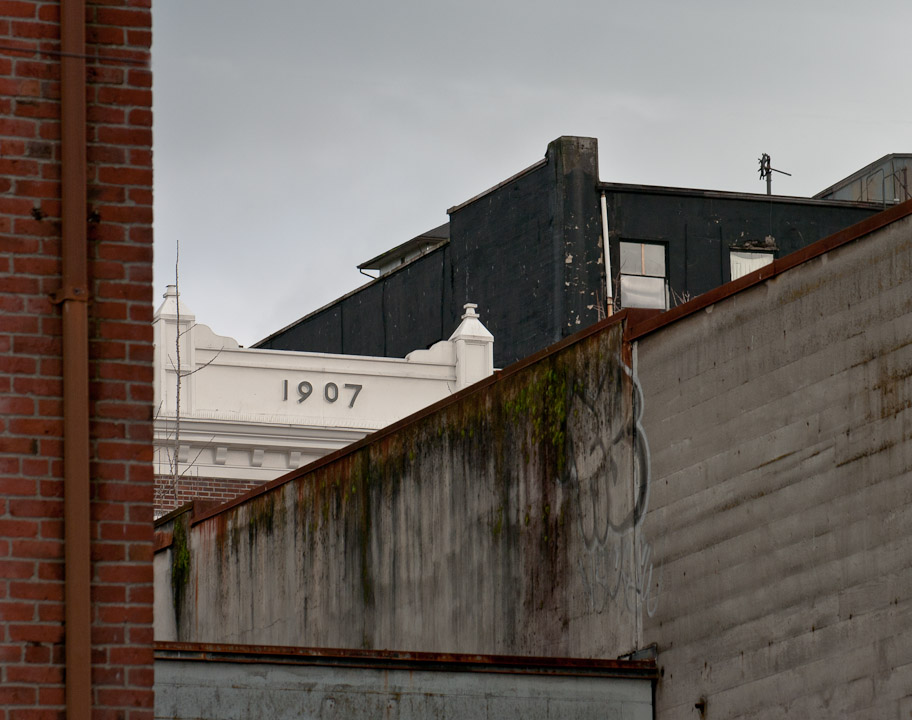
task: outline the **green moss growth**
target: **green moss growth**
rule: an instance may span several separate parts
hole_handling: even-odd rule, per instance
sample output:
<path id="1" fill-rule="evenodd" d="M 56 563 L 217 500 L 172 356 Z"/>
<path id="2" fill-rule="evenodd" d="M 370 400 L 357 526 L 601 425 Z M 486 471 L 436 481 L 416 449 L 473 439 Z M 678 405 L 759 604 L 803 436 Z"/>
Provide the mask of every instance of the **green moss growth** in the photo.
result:
<path id="1" fill-rule="evenodd" d="M 183 604 L 190 578 L 191 562 L 191 557 L 188 540 L 188 531 L 189 513 L 183 513 L 174 519 L 172 534 L 171 563 L 171 585 L 176 624 L 179 634 L 180 628 Z"/>
<path id="2" fill-rule="evenodd" d="M 504 403 L 503 407 L 507 418 L 517 425 L 529 424 L 532 446 L 548 445 L 554 451 L 558 474 L 562 473 L 566 462 L 565 447 L 568 401 L 570 383 L 566 369 L 559 365 L 555 364 L 536 373 L 529 383 L 517 390 Z"/>
<path id="3" fill-rule="evenodd" d="M 268 493 L 255 500 L 252 504 L 249 525 L 249 531 L 252 540 L 252 536 L 261 532 L 272 533 L 275 523 L 275 493 Z"/>
<path id="4" fill-rule="evenodd" d="M 371 553 L 372 511 L 370 505 L 370 493 L 365 493 L 361 508 L 359 528 L 359 541 L 362 599 L 366 608 L 374 605 L 374 589 L 372 573 Z"/>
<path id="5" fill-rule="evenodd" d="M 499 539 L 503 531 L 504 521 L 504 509 L 501 505 L 496 511 L 491 527 L 493 537 L 495 541 Z"/>

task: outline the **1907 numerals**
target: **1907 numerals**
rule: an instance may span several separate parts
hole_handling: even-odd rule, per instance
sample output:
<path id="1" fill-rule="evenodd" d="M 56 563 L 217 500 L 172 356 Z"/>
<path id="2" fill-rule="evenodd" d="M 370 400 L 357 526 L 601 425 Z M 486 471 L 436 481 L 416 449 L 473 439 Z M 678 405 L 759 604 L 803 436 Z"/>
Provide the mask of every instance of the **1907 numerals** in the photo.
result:
<path id="1" fill-rule="evenodd" d="M 302 403 L 308 399 L 314 393 L 314 387 L 310 382 L 305 380 L 298 383 L 296 387 L 297 395 L 297 402 Z M 323 388 L 323 397 L 326 402 L 331 403 L 335 403 L 339 398 L 340 391 L 338 385 L 332 382 L 327 382 Z M 362 389 L 363 385 L 344 383 L 343 389 L 352 391 L 348 407 L 352 409 Z M 289 380 L 283 380 L 283 401 L 289 401 Z"/>

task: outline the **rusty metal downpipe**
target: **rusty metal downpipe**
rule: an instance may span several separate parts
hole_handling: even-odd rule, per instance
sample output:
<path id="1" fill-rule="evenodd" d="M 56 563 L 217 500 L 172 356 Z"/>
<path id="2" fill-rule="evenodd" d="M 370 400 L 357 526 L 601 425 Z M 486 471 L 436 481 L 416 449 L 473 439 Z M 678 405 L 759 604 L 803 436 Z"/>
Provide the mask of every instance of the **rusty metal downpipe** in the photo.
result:
<path id="1" fill-rule="evenodd" d="M 91 662 L 91 620 L 89 372 L 87 222 L 85 12 L 85 0 L 67 0 L 61 3 L 61 119 L 62 231 L 61 237 L 62 285 L 55 299 L 62 307 L 64 426 L 64 529 L 65 553 L 65 677 L 66 717 L 70 720 L 90 720 L 92 707 Z"/>

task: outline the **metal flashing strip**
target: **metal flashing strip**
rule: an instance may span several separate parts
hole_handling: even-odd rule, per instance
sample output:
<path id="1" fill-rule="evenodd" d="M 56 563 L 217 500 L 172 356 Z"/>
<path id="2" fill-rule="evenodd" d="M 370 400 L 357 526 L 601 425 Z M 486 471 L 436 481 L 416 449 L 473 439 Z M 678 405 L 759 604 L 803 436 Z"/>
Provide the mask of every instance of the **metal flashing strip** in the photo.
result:
<path id="1" fill-rule="evenodd" d="M 442 653 L 351 649 L 166 642 L 155 642 L 155 661 L 166 660 L 255 664 L 312 665 L 384 670 L 395 669 L 400 670 L 576 676 L 635 678 L 654 680 L 659 676 L 655 660 L 620 660 L 554 657 Z"/>
<path id="2" fill-rule="evenodd" d="M 782 195 L 770 195 L 755 193 L 688 188 L 605 182 L 600 182 L 597 186 L 598 190 L 613 193 L 632 193 L 681 196 L 771 203 L 770 202 L 801 205 L 881 209 L 881 202 L 861 202 L 841 200 L 828 200 L 824 199 Z"/>
<path id="3" fill-rule="evenodd" d="M 408 252 L 423 245 L 433 245 L 434 247 L 424 251 L 420 254 L 426 254 L 437 247 L 449 242 L 449 221 L 424 233 L 402 243 L 358 265 L 358 270 L 378 270 L 383 260 L 396 255 Z M 446 235 L 433 233 L 442 233 L 446 229 Z"/>
<path id="4" fill-rule="evenodd" d="M 502 181 L 465 201 L 457 205 L 448 208 L 446 212 L 450 215 L 505 186 L 517 180 L 523 176 L 548 164 L 547 157 L 542 159 Z"/>

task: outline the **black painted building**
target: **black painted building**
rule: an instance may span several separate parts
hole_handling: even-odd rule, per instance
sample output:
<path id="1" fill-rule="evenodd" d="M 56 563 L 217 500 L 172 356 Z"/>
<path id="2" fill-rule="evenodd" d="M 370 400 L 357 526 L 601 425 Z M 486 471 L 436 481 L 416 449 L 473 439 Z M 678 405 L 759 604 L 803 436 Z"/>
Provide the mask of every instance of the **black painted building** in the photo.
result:
<path id="1" fill-rule="evenodd" d="M 359 266 L 381 273 L 378 278 L 256 343 L 262 348 L 399 357 L 449 336 L 458 323 L 465 302 L 477 302 L 482 320 L 495 337 L 495 364 L 501 368 L 605 317 L 610 286 L 613 307 L 671 307 L 866 218 L 882 209 L 876 204 L 599 182 L 597 140 L 590 138 L 562 137 L 549 144 L 545 158 L 487 191 L 448 210 L 449 223 L 417 237 Z M 603 255 L 603 228 L 608 225 L 609 264 Z"/>

